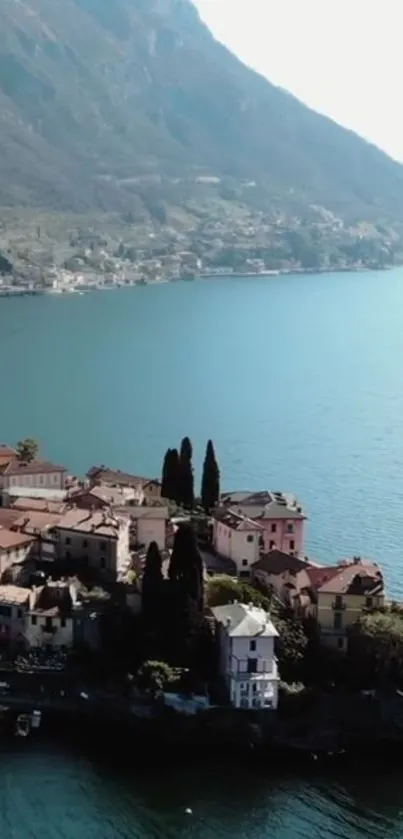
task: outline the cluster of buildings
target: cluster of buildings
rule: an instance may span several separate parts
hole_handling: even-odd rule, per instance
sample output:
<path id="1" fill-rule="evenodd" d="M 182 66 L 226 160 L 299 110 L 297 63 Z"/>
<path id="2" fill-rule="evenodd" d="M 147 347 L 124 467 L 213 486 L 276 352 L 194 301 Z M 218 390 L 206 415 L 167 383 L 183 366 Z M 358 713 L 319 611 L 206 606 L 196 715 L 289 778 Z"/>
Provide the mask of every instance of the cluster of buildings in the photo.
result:
<path id="1" fill-rule="evenodd" d="M 224 494 L 221 499 L 221 506 L 213 515 L 213 545 L 218 554 L 231 562 L 236 577 L 273 593 L 278 602 L 286 607 L 299 618 L 313 618 L 316 622 L 322 643 L 340 651 L 347 651 L 349 628 L 368 611 L 384 606 L 385 596 L 383 575 L 376 563 L 357 556 L 343 560 L 332 566 L 321 566 L 304 556 L 304 533 L 306 517 L 297 499 L 290 495 L 267 491 L 255 493 L 239 492 Z M 279 677 L 274 650 L 274 640 L 277 635 L 276 629 L 265 612 L 252 606 L 237 603 L 212 609 L 218 628 L 221 668 L 227 682 L 232 702 L 237 707 L 258 707 L 273 708 L 277 706 Z"/>
<path id="2" fill-rule="evenodd" d="M 25 463 L 14 449 L 0 445 L 0 643 L 14 649 L 67 651 L 84 645 L 92 649 L 100 648 L 102 619 L 110 604 L 110 596 L 119 586 L 124 594 L 124 603 L 135 610 L 141 608 L 141 577 L 148 545 L 156 541 L 167 566 L 179 517 L 171 516 L 169 502 L 161 497 L 160 482 L 101 466 L 91 468 L 82 482 L 72 478 L 64 467 L 38 459 Z M 206 576 L 224 572 L 269 592 L 299 618 L 308 617 L 315 619 L 323 643 L 343 651 L 347 649 L 349 628 L 366 611 L 383 605 L 385 596 L 382 572 L 375 563 L 356 556 L 331 566 L 321 566 L 304 555 L 306 515 L 295 496 L 275 491 L 223 493 L 218 508 L 207 519 L 201 551 Z M 277 708 L 279 676 L 274 649 L 277 632 L 267 613 L 256 607 L 236 602 L 213 609 L 222 675 L 227 684 L 231 701 L 236 707 Z"/>
<path id="3" fill-rule="evenodd" d="M 0 644 L 13 650 L 37 648 L 66 651 L 82 645 L 92 648 L 100 648 L 102 618 L 110 604 L 110 593 L 120 584 L 130 597 L 133 587 L 131 576 L 135 568 L 140 569 L 150 542 L 155 541 L 162 551 L 166 548 L 168 539 L 168 511 L 166 503 L 160 497 L 160 483 L 100 467 L 92 469 L 82 483 L 70 476 L 64 467 L 42 460 L 23 461 L 12 448 L 0 445 Z M 79 580 L 88 579 L 89 587 L 81 584 Z"/>

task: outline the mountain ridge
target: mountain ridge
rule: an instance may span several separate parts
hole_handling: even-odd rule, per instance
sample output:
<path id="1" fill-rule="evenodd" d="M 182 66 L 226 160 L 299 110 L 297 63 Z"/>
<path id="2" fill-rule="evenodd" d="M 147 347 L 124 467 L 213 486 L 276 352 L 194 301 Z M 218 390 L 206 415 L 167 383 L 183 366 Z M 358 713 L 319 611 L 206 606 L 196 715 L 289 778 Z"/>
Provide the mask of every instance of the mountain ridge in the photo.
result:
<path id="1" fill-rule="evenodd" d="M 346 218 L 403 222 L 403 166 L 367 141 L 311 109 L 245 65 L 211 35 L 191 0 L 113 0 L 84 0 L 3 0 L 0 10 L 0 204 L 82 211 L 91 209 L 127 211 L 144 198 L 144 188 L 139 188 L 139 179 L 157 178 L 152 188 L 157 198 L 181 204 L 181 182 L 190 195 L 197 175 L 216 176 L 243 202 L 255 201 L 265 209 L 275 206 L 281 210 L 319 205 Z M 245 189 L 245 183 L 256 182 L 256 189 Z"/>

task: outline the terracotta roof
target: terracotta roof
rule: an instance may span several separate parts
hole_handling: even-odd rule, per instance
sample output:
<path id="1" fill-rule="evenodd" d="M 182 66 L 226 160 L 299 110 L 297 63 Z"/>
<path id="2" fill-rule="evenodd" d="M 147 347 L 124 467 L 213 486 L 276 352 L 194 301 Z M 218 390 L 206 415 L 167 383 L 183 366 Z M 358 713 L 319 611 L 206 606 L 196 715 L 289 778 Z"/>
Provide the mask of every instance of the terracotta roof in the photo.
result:
<path id="1" fill-rule="evenodd" d="M 21 512 L 12 508 L 0 508 L 0 527 L 3 527 L 9 530 L 15 522 L 17 520 L 20 518 Z"/>
<path id="2" fill-rule="evenodd" d="M 141 476 L 137 476 L 104 466 L 93 466 L 87 473 L 87 477 L 91 480 L 97 480 L 107 484 L 119 486 L 131 486 L 136 487 L 140 486 L 144 488 L 149 484 L 153 484 L 160 485 L 157 480 Z"/>
<path id="3" fill-rule="evenodd" d="M 331 580 L 338 574 L 340 570 L 340 566 L 316 567 L 310 566 L 305 569 L 308 576 L 311 587 L 315 589 L 319 589 L 323 584 Z"/>
<path id="4" fill-rule="evenodd" d="M 0 444 L 0 458 L 5 457 L 14 457 L 17 455 L 17 451 L 11 447 L 5 444 Z"/>
<path id="5" fill-rule="evenodd" d="M 16 476 L 29 474 L 62 473 L 67 473 L 67 468 L 45 461 L 34 460 L 28 463 L 18 459 L 13 459 L 6 467 L 3 473 L 9 476 Z"/>
<path id="6" fill-rule="evenodd" d="M 275 575 L 284 573 L 285 571 L 298 572 L 309 567 L 309 563 L 306 561 L 277 550 L 275 550 L 266 554 L 252 566 L 253 570 L 266 572 L 266 573 Z"/>
<path id="7" fill-rule="evenodd" d="M 240 515 L 237 511 L 232 509 L 220 508 L 214 512 L 214 518 L 231 529 L 240 532 L 261 531 L 264 529 L 258 523 L 244 516 Z"/>
<path id="8" fill-rule="evenodd" d="M 17 517 L 20 515 L 21 511 L 30 511 L 55 514 L 60 515 L 66 511 L 68 506 L 66 502 L 48 501 L 41 499 L 17 498 L 11 506 L 10 511 L 15 511 Z"/>
<path id="9" fill-rule="evenodd" d="M 378 566 L 373 563 L 362 561 L 354 561 L 349 564 L 339 565 L 335 573 L 320 584 L 317 588 L 318 594 L 322 593 L 335 594 L 347 594 L 364 596 L 383 591 L 383 576 L 381 571 Z"/>
<path id="10" fill-rule="evenodd" d="M 13 585 L 0 585 L 0 602 L 4 604 L 5 603 L 12 605 L 16 604 L 21 605 L 28 601 L 30 593 L 29 589 Z"/>
<path id="11" fill-rule="evenodd" d="M 5 550 L 15 548 L 33 543 L 34 539 L 30 536 L 1 527 L 0 530 L 0 549 Z"/>
<path id="12" fill-rule="evenodd" d="M 59 522 L 62 516 L 48 512 L 28 511 L 20 512 L 18 520 L 14 522 L 14 524 L 11 529 L 19 529 L 20 531 L 29 535 L 36 535 L 55 527 Z"/>
<path id="13" fill-rule="evenodd" d="M 122 523 L 122 519 L 106 514 L 101 511 L 86 511 L 75 508 L 67 511 L 60 519 L 57 526 L 59 529 L 91 534 L 107 538 L 117 539 L 119 535 Z"/>

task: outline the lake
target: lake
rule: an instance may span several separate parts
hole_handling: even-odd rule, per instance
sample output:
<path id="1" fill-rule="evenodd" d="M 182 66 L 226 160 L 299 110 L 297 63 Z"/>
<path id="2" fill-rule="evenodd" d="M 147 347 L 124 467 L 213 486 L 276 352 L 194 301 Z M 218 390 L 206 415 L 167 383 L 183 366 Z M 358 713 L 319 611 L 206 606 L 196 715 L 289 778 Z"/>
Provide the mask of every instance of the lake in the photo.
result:
<path id="1" fill-rule="evenodd" d="M 390 594 L 403 596 L 403 375 L 403 270 L 381 273 L 218 279 L 64 297 L 0 300 L 0 375 L 4 385 L 0 417 L 0 439 L 11 442 L 29 434 L 40 439 L 45 453 L 81 475 L 92 463 L 105 463 L 141 474 L 159 475 L 164 450 L 189 433 L 194 443 L 198 474 L 208 436 L 214 438 L 225 488 L 290 490 L 298 493 L 309 515 L 307 553 L 326 563 L 356 553 L 373 557 L 386 571 Z M 393 771 L 378 773 L 370 766 L 324 774 L 320 767 L 302 776 L 230 763 L 204 768 L 156 764 L 146 768 L 144 754 L 107 755 L 101 737 L 96 750 L 31 740 L 2 746 L 0 765 L 0 831 L 11 839 L 170 839 L 303 839 L 403 837 L 403 779 Z"/>
<path id="2" fill-rule="evenodd" d="M 309 516 L 307 554 L 326 563 L 356 554 L 373 557 L 386 571 L 390 595 L 403 597 L 403 373 L 403 268 L 387 272 L 202 280 L 62 297 L 14 298 L 0 300 L 0 376 L 4 386 L 0 418 L 0 439 L 10 442 L 29 435 L 40 439 L 45 453 L 81 475 L 95 462 L 158 477 L 165 450 L 187 434 L 193 439 L 198 477 L 208 437 L 214 439 L 225 488 L 286 490 L 297 492 Z"/>
<path id="3" fill-rule="evenodd" d="M 207 766 L 195 763 L 181 767 L 176 764 L 174 755 L 163 755 L 151 764 L 141 752 L 126 753 L 124 749 L 103 751 L 101 736 L 98 746 L 58 744 L 50 741 L 37 741 L 34 736 L 27 741 L 3 744 L 0 750 L 0 832 L 6 839 L 322 839 L 401 838 L 403 834 L 403 775 L 395 770 L 376 772 L 365 764 L 330 772 L 314 765 L 304 771 L 303 776 L 284 771 L 270 764 L 264 769 L 255 766 L 252 757 L 239 763 L 220 760 Z"/>

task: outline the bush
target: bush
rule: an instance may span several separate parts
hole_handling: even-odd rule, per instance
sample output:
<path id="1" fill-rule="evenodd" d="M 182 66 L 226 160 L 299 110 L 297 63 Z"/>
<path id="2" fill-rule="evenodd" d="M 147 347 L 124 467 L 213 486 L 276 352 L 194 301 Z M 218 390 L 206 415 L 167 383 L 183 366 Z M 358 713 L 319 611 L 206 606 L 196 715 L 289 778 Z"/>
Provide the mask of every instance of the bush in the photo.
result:
<path id="1" fill-rule="evenodd" d="M 206 586 L 206 603 L 211 608 L 218 606 L 226 605 L 235 601 L 242 603 L 251 603 L 256 606 L 263 608 L 268 612 L 270 608 L 270 599 L 248 584 L 226 575 L 217 575 L 208 580 Z"/>

